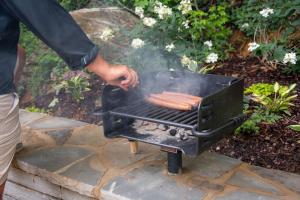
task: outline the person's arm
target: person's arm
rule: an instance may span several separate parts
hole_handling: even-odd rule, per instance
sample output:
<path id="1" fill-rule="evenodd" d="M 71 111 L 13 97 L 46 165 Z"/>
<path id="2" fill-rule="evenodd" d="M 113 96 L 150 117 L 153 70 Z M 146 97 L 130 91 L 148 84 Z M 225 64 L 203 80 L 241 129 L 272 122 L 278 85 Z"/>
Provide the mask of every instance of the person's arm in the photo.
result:
<path id="1" fill-rule="evenodd" d="M 5 7 L 20 21 L 24 24 L 36 35 L 51 48 L 56 51 L 59 55 L 68 65 L 72 69 L 81 69 L 88 66 L 89 70 L 96 73 L 109 83 L 120 86 L 128 84 L 127 87 L 136 85 L 137 80 L 137 76 L 135 72 L 133 73 L 131 69 L 123 66 L 116 67 L 116 70 L 108 70 L 112 67 L 98 55 L 99 51 L 96 45 L 92 43 L 66 10 L 60 6 L 56 0 L 1 0 L 0 3 Z M 123 76 L 128 79 L 124 82 L 120 81 L 116 82 L 111 80 L 117 76 L 112 75 L 112 71 L 119 71 L 118 77 L 117 79 Z M 117 70 L 118 67 L 121 70 Z"/>

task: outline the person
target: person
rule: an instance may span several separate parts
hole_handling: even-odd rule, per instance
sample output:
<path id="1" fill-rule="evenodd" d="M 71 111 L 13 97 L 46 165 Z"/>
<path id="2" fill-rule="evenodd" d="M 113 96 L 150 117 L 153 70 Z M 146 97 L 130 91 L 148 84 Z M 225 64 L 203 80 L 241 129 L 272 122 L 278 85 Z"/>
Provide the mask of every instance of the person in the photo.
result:
<path id="1" fill-rule="evenodd" d="M 16 144 L 20 142 L 20 127 L 18 105 L 18 97 L 15 93 L 14 78 L 14 69 L 16 64 L 17 50 L 19 35 L 19 22 L 23 23 L 39 38 L 57 53 L 68 65 L 73 70 L 78 70 L 87 67 L 88 70 L 96 74 L 109 84 L 120 87 L 127 91 L 131 87 L 135 87 L 138 83 L 138 74 L 132 69 L 123 65 L 112 65 L 105 61 L 100 55 L 99 48 L 91 42 L 78 25 L 64 8 L 55 0 L 0 0 L 0 186 L 0 199 L 2 199 L 7 174 L 16 149 Z"/>

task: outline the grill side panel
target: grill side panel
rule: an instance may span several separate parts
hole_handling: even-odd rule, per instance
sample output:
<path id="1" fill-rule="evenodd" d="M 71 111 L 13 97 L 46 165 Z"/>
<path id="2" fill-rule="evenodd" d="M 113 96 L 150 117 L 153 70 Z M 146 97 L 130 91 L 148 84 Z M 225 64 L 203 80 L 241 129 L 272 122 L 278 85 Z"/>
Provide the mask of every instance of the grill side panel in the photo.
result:
<path id="1" fill-rule="evenodd" d="M 241 79 L 237 79 L 222 90 L 216 93 L 205 98 L 201 104 L 199 108 L 198 117 L 198 131 L 203 131 L 207 130 L 208 131 L 216 128 L 226 123 L 230 120 L 240 115 L 242 115 L 243 111 L 243 99 L 244 81 Z"/>

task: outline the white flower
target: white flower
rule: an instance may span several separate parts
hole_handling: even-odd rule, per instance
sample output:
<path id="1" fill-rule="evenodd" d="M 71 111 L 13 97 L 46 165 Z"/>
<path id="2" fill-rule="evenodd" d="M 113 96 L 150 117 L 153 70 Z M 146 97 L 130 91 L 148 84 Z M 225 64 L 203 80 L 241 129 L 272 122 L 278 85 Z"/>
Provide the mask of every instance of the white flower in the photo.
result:
<path id="1" fill-rule="evenodd" d="M 218 59 L 218 55 L 215 53 L 211 53 L 206 57 L 206 61 L 204 62 L 209 63 L 213 63 L 217 62 Z"/>
<path id="2" fill-rule="evenodd" d="M 185 55 L 184 55 L 181 60 L 182 65 L 184 66 L 188 66 L 190 62 L 190 59 Z"/>
<path id="3" fill-rule="evenodd" d="M 145 43 L 144 41 L 138 38 L 134 39 L 133 38 L 131 45 L 133 48 L 137 49 L 143 47 Z"/>
<path id="4" fill-rule="evenodd" d="M 160 19 L 164 19 L 171 15 L 172 15 L 172 9 L 164 5 L 160 2 L 156 2 L 154 8 L 154 13 L 158 14 L 158 16 Z"/>
<path id="5" fill-rule="evenodd" d="M 296 64 L 297 60 L 296 55 L 296 53 L 292 52 L 290 53 L 286 53 L 283 60 L 283 63 L 286 64 L 289 62 L 292 64 Z"/>
<path id="6" fill-rule="evenodd" d="M 176 46 L 172 43 L 168 45 L 166 45 L 165 49 L 169 52 L 171 52 L 175 47 Z"/>
<path id="7" fill-rule="evenodd" d="M 195 61 L 191 59 L 184 55 L 181 60 L 182 65 L 188 67 L 190 70 L 195 71 L 198 66 L 198 63 Z"/>
<path id="8" fill-rule="evenodd" d="M 262 16 L 266 18 L 267 17 L 271 14 L 275 13 L 274 12 L 274 10 L 269 8 L 266 8 L 264 9 L 259 12 Z"/>
<path id="9" fill-rule="evenodd" d="M 252 42 L 248 44 L 248 47 L 249 45 L 248 50 L 251 52 L 258 48 L 260 45 L 255 42 Z"/>
<path id="10" fill-rule="evenodd" d="M 135 7 L 135 12 L 140 18 L 144 18 L 144 11 L 142 7 Z"/>
<path id="11" fill-rule="evenodd" d="M 186 14 L 190 11 L 192 10 L 192 4 L 190 0 L 181 0 L 180 5 L 179 4 L 178 9 L 183 13 L 181 14 Z"/>
<path id="12" fill-rule="evenodd" d="M 249 23 L 245 23 L 240 27 L 243 28 L 248 28 L 249 27 Z"/>
<path id="13" fill-rule="evenodd" d="M 212 45 L 212 41 L 208 40 L 210 41 L 206 41 L 205 40 L 204 45 L 208 46 L 209 49 L 211 49 Z"/>
<path id="14" fill-rule="evenodd" d="M 143 24 L 146 26 L 151 27 L 155 24 L 156 24 L 156 20 L 153 18 L 149 17 L 145 17 L 143 20 Z"/>
<path id="15" fill-rule="evenodd" d="M 187 21 L 182 22 L 182 24 L 186 29 L 190 28 L 189 24 L 189 20 L 185 20 Z"/>
<path id="16" fill-rule="evenodd" d="M 104 41 L 107 41 L 113 38 L 114 36 L 114 31 L 110 28 L 105 28 L 100 36 L 100 39 Z"/>

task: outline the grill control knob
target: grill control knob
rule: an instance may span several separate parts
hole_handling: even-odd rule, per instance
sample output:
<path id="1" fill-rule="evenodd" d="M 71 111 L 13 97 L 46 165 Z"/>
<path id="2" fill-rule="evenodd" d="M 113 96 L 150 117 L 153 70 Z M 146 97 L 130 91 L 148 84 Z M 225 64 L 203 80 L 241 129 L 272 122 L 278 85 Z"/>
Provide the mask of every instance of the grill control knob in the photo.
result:
<path id="1" fill-rule="evenodd" d="M 171 129 L 169 132 L 169 133 L 171 136 L 175 136 L 177 134 L 177 130 L 175 129 Z"/>

